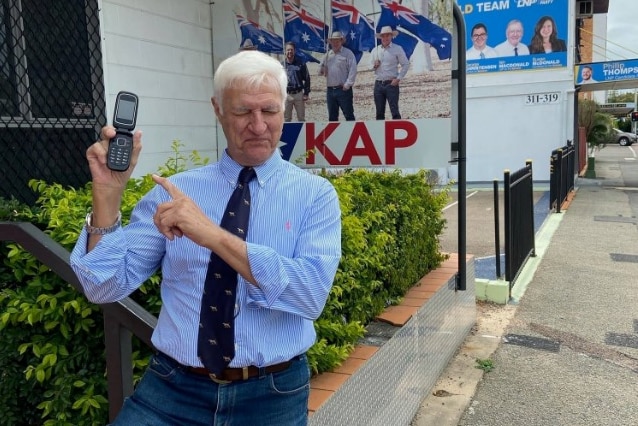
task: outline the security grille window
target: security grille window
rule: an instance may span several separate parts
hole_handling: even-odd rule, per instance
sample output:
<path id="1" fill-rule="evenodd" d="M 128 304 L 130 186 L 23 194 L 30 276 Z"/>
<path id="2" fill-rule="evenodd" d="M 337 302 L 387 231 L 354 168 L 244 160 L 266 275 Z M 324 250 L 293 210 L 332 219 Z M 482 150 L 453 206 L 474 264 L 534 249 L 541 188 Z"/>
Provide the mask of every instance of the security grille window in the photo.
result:
<path id="1" fill-rule="evenodd" d="M 80 186 L 90 178 L 84 155 L 89 144 L 96 140 L 100 128 L 106 122 L 99 21 L 97 0 L 60 0 L 45 2 L 34 0 L 0 0 L 0 145 L 9 155 L 0 157 L 0 170 L 8 171 L 9 178 L 0 188 L 0 197 L 13 197 L 31 204 L 36 197 L 27 187 L 28 181 L 33 178 L 71 186 Z"/>

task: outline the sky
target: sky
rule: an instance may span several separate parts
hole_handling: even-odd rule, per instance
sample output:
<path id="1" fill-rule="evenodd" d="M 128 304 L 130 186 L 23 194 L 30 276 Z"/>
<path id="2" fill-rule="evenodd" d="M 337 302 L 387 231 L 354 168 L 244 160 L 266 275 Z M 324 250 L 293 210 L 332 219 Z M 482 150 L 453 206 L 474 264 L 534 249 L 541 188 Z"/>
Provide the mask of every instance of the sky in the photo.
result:
<path id="1" fill-rule="evenodd" d="M 609 6 L 607 18 L 607 56 L 609 60 L 620 59 L 634 59 L 638 58 L 638 31 L 636 28 L 638 21 L 638 0 L 609 0 Z"/>

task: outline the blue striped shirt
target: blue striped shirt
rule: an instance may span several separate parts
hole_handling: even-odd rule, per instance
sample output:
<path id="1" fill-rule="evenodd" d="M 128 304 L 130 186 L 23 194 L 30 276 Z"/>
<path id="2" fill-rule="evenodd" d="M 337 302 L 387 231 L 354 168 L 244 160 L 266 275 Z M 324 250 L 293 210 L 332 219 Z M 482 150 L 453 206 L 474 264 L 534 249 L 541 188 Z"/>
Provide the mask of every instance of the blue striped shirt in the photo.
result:
<path id="1" fill-rule="evenodd" d="M 316 338 L 313 322 L 321 313 L 331 288 L 341 255 L 341 223 L 339 202 L 334 187 L 324 178 L 311 174 L 284 160 L 277 151 L 267 162 L 256 168 L 257 179 L 250 181 L 251 211 L 247 241 L 247 252 L 251 271 L 259 286 L 254 286 L 239 276 L 236 301 L 235 336 L 236 352 L 230 367 L 265 366 L 285 361 L 308 350 Z M 152 340 L 155 347 L 185 365 L 202 366 L 197 356 L 197 340 L 201 298 L 211 250 L 197 245 L 187 238 L 175 238 L 172 242 L 159 233 L 153 222 L 153 215 L 158 205 L 170 199 L 163 187 L 156 186 L 135 206 L 129 225 L 103 237 L 93 250 L 87 253 L 87 234 L 83 230 L 71 255 L 71 264 L 81 283 L 88 299 L 95 303 L 106 303 L 121 300 L 130 294 L 160 267 L 162 272 L 161 297 L 163 302 Z M 172 176 L 170 180 L 184 193 L 193 199 L 215 223 L 219 223 L 236 182 L 241 167 L 224 152 L 219 162 Z"/>

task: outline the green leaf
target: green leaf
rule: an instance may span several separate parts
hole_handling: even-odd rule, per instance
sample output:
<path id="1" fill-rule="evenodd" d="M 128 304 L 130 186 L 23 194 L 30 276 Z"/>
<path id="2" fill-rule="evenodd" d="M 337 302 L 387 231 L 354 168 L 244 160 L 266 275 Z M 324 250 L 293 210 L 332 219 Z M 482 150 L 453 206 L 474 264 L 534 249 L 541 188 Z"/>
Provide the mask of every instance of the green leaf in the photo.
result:
<path id="1" fill-rule="evenodd" d="M 57 362 L 57 355 L 55 354 L 49 354 L 45 356 L 42 361 L 42 364 L 46 366 L 54 366 Z"/>

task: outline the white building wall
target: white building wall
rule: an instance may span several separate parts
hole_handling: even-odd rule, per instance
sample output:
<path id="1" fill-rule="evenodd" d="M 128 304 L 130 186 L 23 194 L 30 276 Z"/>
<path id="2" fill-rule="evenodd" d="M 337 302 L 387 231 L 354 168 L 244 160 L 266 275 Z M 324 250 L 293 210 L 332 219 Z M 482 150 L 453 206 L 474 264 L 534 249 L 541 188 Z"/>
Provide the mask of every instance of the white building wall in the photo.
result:
<path id="1" fill-rule="evenodd" d="M 179 140 L 186 146 L 180 151 L 187 157 L 193 149 L 213 160 L 217 159 L 216 132 L 216 122 L 211 104 L 213 67 L 212 63 L 211 18 L 209 1 L 204 0 L 102 0 L 101 5 L 102 49 L 104 59 L 105 87 L 109 124 L 112 117 L 114 100 L 118 91 L 125 90 L 136 93 L 140 98 L 137 128 L 143 131 L 143 150 L 134 175 L 139 176 L 156 171 L 173 153 L 171 146 L 173 140 Z"/>
<path id="2" fill-rule="evenodd" d="M 593 14 L 593 33 L 592 62 L 603 62 L 612 59 L 607 56 L 607 13 L 603 14 Z M 594 100 L 600 104 L 607 103 L 608 95 L 607 91 L 595 91 L 593 95 Z"/>
<path id="3" fill-rule="evenodd" d="M 502 180 L 505 168 L 513 171 L 523 167 L 527 160 L 532 160 L 534 181 L 548 181 L 550 177 L 549 163 L 551 151 L 565 145 L 567 140 L 573 140 L 574 96 L 573 74 L 567 70 L 561 73 L 566 75 L 559 80 L 548 81 L 550 77 L 556 78 L 557 71 L 551 72 L 521 73 L 526 81 L 503 84 L 504 75 L 478 77 L 468 76 L 467 116 L 467 181 L 472 182 L 487 182 L 495 179 Z M 550 93 L 558 93 L 559 99 L 558 103 L 526 105 L 527 96 Z M 486 81 L 476 82 L 477 78 L 499 80 L 502 84 L 488 85 Z M 532 76 L 546 81 L 530 82 Z M 478 84 L 471 88 L 469 84 Z"/>

